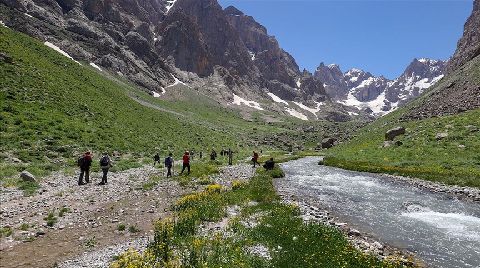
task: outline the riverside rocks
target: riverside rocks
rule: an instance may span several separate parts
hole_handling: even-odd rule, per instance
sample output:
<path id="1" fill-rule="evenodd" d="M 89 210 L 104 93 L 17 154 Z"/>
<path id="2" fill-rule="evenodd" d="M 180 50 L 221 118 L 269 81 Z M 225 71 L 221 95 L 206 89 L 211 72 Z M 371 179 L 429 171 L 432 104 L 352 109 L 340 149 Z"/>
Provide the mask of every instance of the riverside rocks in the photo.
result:
<path id="1" fill-rule="evenodd" d="M 336 141 L 336 140 L 337 139 L 329 137 L 331 138 L 326 138 L 322 140 L 321 145 L 323 149 L 327 149 L 333 147 Z"/>

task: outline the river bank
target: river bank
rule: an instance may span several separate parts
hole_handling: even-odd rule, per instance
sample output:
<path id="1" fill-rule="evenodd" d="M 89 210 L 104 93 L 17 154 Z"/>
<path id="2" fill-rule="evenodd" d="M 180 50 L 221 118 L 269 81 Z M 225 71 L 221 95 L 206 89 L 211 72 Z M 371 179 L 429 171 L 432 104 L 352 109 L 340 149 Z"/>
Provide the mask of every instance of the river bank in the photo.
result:
<path id="1" fill-rule="evenodd" d="M 468 191 L 456 191 L 452 188 L 445 188 L 444 192 L 434 184 L 425 184 L 424 188 L 416 185 L 424 185 L 415 180 L 399 180 L 389 176 L 344 170 L 331 167 L 317 165 L 319 158 L 306 158 L 282 164 L 287 177 L 276 181 L 276 187 L 285 201 L 298 203 L 308 218 L 335 226 L 346 234 L 358 248 L 376 253 L 377 255 L 386 254 L 397 249 L 409 256 L 409 252 L 414 252 L 416 257 L 435 267 L 473 267 L 480 262 L 480 222 L 480 206 L 478 202 L 468 198 L 469 194 L 465 195 Z M 460 193 L 462 198 L 455 196 Z M 390 245 L 390 249 L 384 245 Z"/>
<path id="2" fill-rule="evenodd" d="M 342 220 L 333 213 L 327 209 L 321 204 L 313 199 L 305 199 L 298 197 L 290 192 L 290 191 L 277 184 L 274 184 L 282 201 L 287 204 L 298 206 L 301 212 L 301 217 L 306 223 L 313 222 L 327 225 L 336 229 L 343 233 L 350 243 L 357 249 L 367 254 L 371 254 L 382 260 L 395 259 L 399 261 L 404 265 L 410 267 L 429 267 L 420 260 L 416 258 L 414 253 L 404 249 L 398 249 L 387 244 L 383 244 L 369 234 L 360 231 L 354 228 L 348 223 Z"/>
<path id="3" fill-rule="evenodd" d="M 394 182 L 404 183 L 415 187 L 424 189 L 434 193 L 444 193 L 450 196 L 465 200 L 469 200 L 475 202 L 480 202 L 480 189 L 475 187 L 461 186 L 442 183 L 440 182 L 430 181 L 418 178 L 396 175 L 385 173 L 373 173 L 365 172 L 365 174 L 369 174 L 373 176 L 378 176 L 391 181 Z M 327 164 L 326 166 L 330 166 L 336 168 L 341 168 L 352 171 L 363 172 L 362 170 L 358 170 L 354 168 L 347 168 L 351 165 L 346 165 L 347 167 Z M 319 165 L 325 163 L 323 159 L 324 158 L 320 158 Z"/>

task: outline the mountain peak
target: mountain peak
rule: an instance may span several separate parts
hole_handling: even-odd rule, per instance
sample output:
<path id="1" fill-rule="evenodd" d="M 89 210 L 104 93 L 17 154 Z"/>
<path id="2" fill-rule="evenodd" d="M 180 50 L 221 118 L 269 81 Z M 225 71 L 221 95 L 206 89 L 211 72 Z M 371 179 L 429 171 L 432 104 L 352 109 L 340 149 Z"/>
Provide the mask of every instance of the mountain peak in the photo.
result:
<path id="1" fill-rule="evenodd" d="M 411 76 L 415 75 L 420 76 L 428 76 L 432 75 L 437 76 L 443 74 L 446 64 L 446 62 L 441 60 L 434 60 L 426 58 L 421 58 L 419 59 L 415 58 L 408 66 L 405 71 L 404 70 L 403 76 Z"/>
<path id="2" fill-rule="evenodd" d="M 390 80 L 382 76 L 375 76 L 368 72 L 357 68 L 353 68 L 343 73 L 333 70 L 340 70 L 339 65 L 329 65 L 327 68 L 322 62 L 315 73 L 315 77 L 324 83 L 328 95 L 338 102 L 359 110 L 363 110 L 367 109 L 373 116 L 380 116 L 392 111 L 398 107 L 403 105 L 420 94 L 427 88 L 439 81 L 443 76 L 446 63 L 440 60 L 433 60 L 426 58 L 415 58 L 408 66 L 403 74 L 395 80 Z"/>
<path id="3" fill-rule="evenodd" d="M 224 11 L 226 15 L 243 16 L 244 14 L 244 13 L 235 7 L 233 6 L 228 6 Z"/>

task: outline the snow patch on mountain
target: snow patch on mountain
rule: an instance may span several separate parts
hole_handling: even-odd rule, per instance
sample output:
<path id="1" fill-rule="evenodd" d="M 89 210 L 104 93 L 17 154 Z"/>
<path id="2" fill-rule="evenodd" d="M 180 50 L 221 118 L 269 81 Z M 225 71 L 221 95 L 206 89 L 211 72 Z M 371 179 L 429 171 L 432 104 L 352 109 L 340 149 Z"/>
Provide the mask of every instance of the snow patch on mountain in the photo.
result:
<path id="1" fill-rule="evenodd" d="M 307 106 L 302 103 L 296 102 L 294 102 L 295 104 L 304 110 L 305 110 L 315 115 L 320 111 L 320 106 L 323 104 L 321 103 L 317 103 L 317 104 L 316 108 L 311 108 Z"/>
<path id="2" fill-rule="evenodd" d="M 348 98 L 344 101 L 339 101 L 339 103 L 341 103 L 347 106 L 351 106 L 356 107 L 360 109 L 364 109 L 367 108 L 371 109 L 373 114 L 377 116 L 381 116 L 386 114 L 392 111 L 393 110 L 387 111 L 383 111 L 382 109 L 385 103 L 386 96 L 385 92 L 383 92 L 375 99 L 371 101 L 367 102 L 362 102 L 357 99 L 353 94 L 353 92 L 350 92 L 347 97 Z"/>
<path id="3" fill-rule="evenodd" d="M 166 86 L 166 88 L 168 88 L 176 86 L 180 84 L 185 86 L 189 87 L 188 85 L 180 80 L 175 76 L 172 74 L 173 79 L 174 77 L 174 83 L 170 85 Z"/>
<path id="4" fill-rule="evenodd" d="M 233 96 L 234 100 L 233 100 L 232 104 L 241 106 L 243 104 L 249 107 L 259 110 L 264 110 L 260 105 L 259 103 L 254 101 L 250 101 L 246 100 L 239 96 L 235 94 L 233 94 Z"/>
<path id="5" fill-rule="evenodd" d="M 296 110 L 291 108 L 287 108 L 285 111 L 289 113 L 292 116 L 300 119 L 306 121 L 308 121 L 308 117 L 306 116 L 300 112 L 296 111 Z"/>
<path id="6" fill-rule="evenodd" d="M 282 103 L 288 106 L 289 105 L 288 102 L 287 102 L 276 95 L 272 93 L 271 94 L 270 92 L 266 94 L 269 95 L 272 99 L 273 101 L 278 103 Z"/>
<path id="7" fill-rule="evenodd" d="M 0 25 L 4 27 L 8 28 L 8 26 L 6 26 L 4 22 L 1 20 L 0 21 Z"/>
<path id="8" fill-rule="evenodd" d="M 254 52 L 250 51 L 248 51 L 251 57 L 251 59 L 253 62 L 256 58 L 256 54 Z"/>
<path id="9" fill-rule="evenodd" d="M 380 116 L 388 113 L 404 105 L 411 100 L 415 98 L 442 79 L 446 66 L 445 61 L 422 58 L 420 59 L 414 59 L 405 70 L 403 74 L 394 80 L 390 80 L 382 76 L 375 76 L 368 72 L 355 68 L 351 69 L 346 72 L 342 72 L 337 64 L 333 64 L 325 66 L 322 62 L 315 72 L 316 78 L 323 82 L 325 89 L 332 99 L 345 105 L 363 109 L 375 116 Z"/>
<path id="10" fill-rule="evenodd" d="M 167 14 L 174 5 L 177 0 L 167 0 L 166 2 L 167 4 L 166 6 L 167 12 L 166 12 Z"/>
<path id="11" fill-rule="evenodd" d="M 296 82 L 297 88 L 300 88 L 302 84 L 301 81 L 301 80 L 299 77 L 298 80 Z"/>
<path id="12" fill-rule="evenodd" d="M 72 60 L 80 65 L 81 65 L 81 63 L 77 61 L 67 53 L 61 49 L 57 46 L 47 41 L 43 43 L 45 44 L 43 45 L 45 45 L 53 49 L 64 56 Z"/>
<path id="13" fill-rule="evenodd" d="M 102 71 L 102 70 L 99 66 L 92 62 L 89 64 L 89 65 L 96 69 L 100 71 Z"/>
<path id="14" fill-rule="evenodd" d="M 33 16 L 27 13 L 24 13 L 24 15 L 30 18 L 33 18 Z"/>

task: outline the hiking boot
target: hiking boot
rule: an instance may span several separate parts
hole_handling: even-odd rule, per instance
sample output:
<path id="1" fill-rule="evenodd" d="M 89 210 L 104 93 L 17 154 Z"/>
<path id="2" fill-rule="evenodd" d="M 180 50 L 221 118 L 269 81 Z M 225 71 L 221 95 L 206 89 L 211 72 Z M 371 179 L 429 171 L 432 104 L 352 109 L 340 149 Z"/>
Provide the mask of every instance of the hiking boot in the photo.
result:
<path id="1" fill-rule="evenodd" d="M 84 182 L 79 182 L 78 184 L 79 186 L 87 184 Z"/>
<path id="2" fill-rule="evenodd" d="M 100 181 L 99 185 L 105 185 L 107 183 L 101 182 Z"/>

